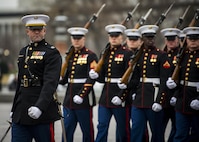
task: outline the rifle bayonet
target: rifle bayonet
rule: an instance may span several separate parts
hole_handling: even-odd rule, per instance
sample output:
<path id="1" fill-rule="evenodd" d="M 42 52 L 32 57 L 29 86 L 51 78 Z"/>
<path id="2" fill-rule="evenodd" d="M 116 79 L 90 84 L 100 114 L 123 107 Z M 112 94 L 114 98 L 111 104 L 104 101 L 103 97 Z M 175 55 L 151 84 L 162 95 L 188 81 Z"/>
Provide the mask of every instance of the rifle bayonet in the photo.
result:
<path id="1" fill-rule="evenodd" d="M 104 8 L 106 4 L 103 4 L 100 8 L 97 13 L 94 13 L 92 17 L 90 19 L 86 24 L 84 27 L 84 28 L 88 29 L 91 24 L 95 22 L 101 12 Z"/>
<path id="2" fill-rule="evenodd" d="M 189 9 L 190 9 L 190 5 L 189 4 L 185 11 L 183 15 L 180 17 L 179 16 L 179 21 L 176 27 L 177 28 L 179 28 L 182 24 L 186 15 L 187 14 Z"/>
<path id="3" fill-rule="evenodd" d="M 144 15 L 146 16 L 142 16 L 139 21 L 134 27 L 136 29 L 137 29 L 144 24 L 144 23 L 150 14 L 152 10 L 152 8 L 150 8 L 146 14 Z"/>
<path id="4" fill-rule="evenodd" d="M 124 25 L 131 19 L 133 14 L 136 10 L 140 4 L 141 3 L 137 3 L 137 4 L 132 11 L 133 12 L 128 12 L 128 14 L 126 18 L 125 20 L 124 18 L 124 22 L 123 20 L 121 24 Z"/>
<path id="5" fill-rule="evenodd" d="M 173 6 L 175 2 L 173 2 L 164 14 L 163 12 L 162 14 L 158 20 L 155 25 L 159 26 L 164 20 L 166 17 L 168 13 L 171 9 Z"/>

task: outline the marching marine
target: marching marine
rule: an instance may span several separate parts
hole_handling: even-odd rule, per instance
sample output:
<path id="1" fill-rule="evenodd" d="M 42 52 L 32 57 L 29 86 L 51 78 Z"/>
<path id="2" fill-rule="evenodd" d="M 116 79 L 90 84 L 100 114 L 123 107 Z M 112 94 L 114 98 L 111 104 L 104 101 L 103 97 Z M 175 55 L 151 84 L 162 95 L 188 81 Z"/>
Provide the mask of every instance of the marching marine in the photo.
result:
<path id="1" fill-rule="evenodd" d="M 40 14 L 42 15 L 27 15 L 22 18 L 22 22 L 25 23 L 26 28 L 26 32 L 30 40 L 29 44 L 20 50 L 18 61 L 18 82 L 11 112 L 12 122 L 12 142 L 23 142 L 32 141 L 33 138 L 36 141 L 49 142 L 54 141 L 54 122 L 60 119 L 60 116 L 58 112 L 58 108 L 57 104 L 54 100 L 53 94 L 56 90 L 59 80 L 60 73 L 61 69 L 61 57 L 58 50 L 53 46 L 46 42 L 45 38 L 46 30 L 46 24 L 49 20 L 49 16 Z"/>

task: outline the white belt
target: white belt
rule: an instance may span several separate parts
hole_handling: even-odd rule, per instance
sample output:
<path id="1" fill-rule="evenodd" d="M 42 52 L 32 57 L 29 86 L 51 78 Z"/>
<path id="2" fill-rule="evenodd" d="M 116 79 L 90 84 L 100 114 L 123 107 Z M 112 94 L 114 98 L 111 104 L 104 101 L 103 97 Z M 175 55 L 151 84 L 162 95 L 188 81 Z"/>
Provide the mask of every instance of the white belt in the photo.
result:
<path id="1" fill-rule="evenodd" d="M 149 83 L 160 84 L 160 78 L 140 78 L 140 82 Z"/>
<path id="2" fill-rule="evenodd" d="M 105 77 L 105 82 L 116 83 L 121 79 L 119 78 L 111 78 Z"/>
<path id="3" fill-rule="evenodd" d="M 68 78 L 68 82 L 71 83 L 85 83 L 86 82 L 86 78 L 78 79 L 72 79 Z"/>
<path id="4" fill-rule="evenodd" d="M 191 87 L 195 87 L 199 88 L 199 82 L 193 82 L 181 80 L 180 83 L 182 85 L 183 85 Z"/>

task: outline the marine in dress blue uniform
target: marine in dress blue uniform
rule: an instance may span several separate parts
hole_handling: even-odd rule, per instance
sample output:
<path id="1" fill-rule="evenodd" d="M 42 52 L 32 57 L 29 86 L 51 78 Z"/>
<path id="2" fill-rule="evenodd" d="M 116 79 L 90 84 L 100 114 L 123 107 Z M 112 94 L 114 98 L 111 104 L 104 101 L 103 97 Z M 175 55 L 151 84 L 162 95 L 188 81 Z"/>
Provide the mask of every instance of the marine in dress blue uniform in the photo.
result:
<path id="1" fill-rule="evenodd" d="M 94 131 L 92 117 L 93 119 L 93 108 L 96 104 L 95 95 L 93 89 L 94 80 L 88 77 L 88 72 L 89 74 L 90 69 L 94 68 L 98 60 L 96 54 L 87 48 L 85 46 L 85 36 L 88 31 L 87 29 L 80 27 L 73 27 L 68 29 L 68 31 L 71 35 L 72 47 L 73 48 L 75 49 L 73 54 L 69 60 L 68 67 L 64 77 L 62 81 L 61 80 L 61 84 L 68 84 L 63 104 L 64 122 L 66 132 L 66 136 L 67 142 L 72 142 L 77 123 L 79 123 L 83 134 L 83 142 L 93 142 L 94 140 Z"/>
<path id="2" fill-rule="evenodd" d="M 108 54 L 105 59 L 98 79 L 97 80 L 102 83 L 104 83 L 104 86 L 99 100 L 98 117 L 98 121 L 97 130 L 98 128 L 97 136 L 95 141 L 98 142 L 107 142 L 109 124 L 112 116 L 115 118 L 117 127 L 117 132 L 119 139 L 120 142 L 127 142 L 130 140 L 129 135 L 130 137 L 129 126 L 129 112 L 128 107 L 125 107 L 125 103 L 126 93 L 120 93 L 122 90 L 117 85 L 117 83 L 120 79 L 127 68 L 131 53 L 126 47 L 122 46 L 123 38 L 122 40 L 122 35 L 125 29 L 126 29 L 123 25 L 117 24 L 106 25 L 105 29 L 108 33 L 109 37 L 108 51 L 109 50 Z M 91 77 L 95 76 L 95 74 L 98 74 L 93 70 L 91 70 L 89 75 Z"/>
<path id="3" fill-rule="evenodd" d="M 142 36 L 139 30 L 137 29 L 126 29 L 125 32 L 126 37 L 127 35 L 126 41 L 126 45 L 128 49 L 132 51 L 132 54 L 136 54 L 135 53 L 140 47 L 142 43 Z M 129 94 L 128 97 L 125 98 L 127 98 L 126 101 L 129 105 L 130 109 L 131 108 L 132 102 L 132 101 L 134 98 L 135 93 L 134 95 L 133 92 L 129 91 L 131 92 L 128 91 L 132 89 L 127 88 L 129 89 L 123 90 L 130 93 Z M 148 130 L 146 127 L 146 132 L 143 136 L 143 141 L 141 142 L 148 142 L 149 140 Z M 131 109 L 130 110 L 130 115 L 131 113 Z"/>
<path id="4" fill-rule="evenodd" d="M 176 83 L 170 77 L 167 81 L 167 86 L 171 89 L 176 88 L 177 95 L 175 96 L 177 100 L 176 103 L 175 107 L 176 111 L 176 133 L 174 138 L 174 142 L 194 142 L 198 141 L 199 137 L 199 73 L 198 75 L 199 69 L 199 27 L 188 27 L 184 29 L 183 30 L 183 31 L 186 35 L 186 45 L 185 43 L 186 48 L 181 63 L 180 61 L 179 82 Z"/>
<path id="5" fill-rule="evenodd" d="M 50 18 L 46 15 L 29 15 L 22 17 L 22 22 L 25 23 L 27 34 L 30 39 L 30 43 L 26 46 L 21 49 L 19 54 L 18 61 L 18 78 L 17 87 L 12 108 L 11 112 L 12 116 L 12 142 L 25 142 L 34 140 L 38 142 L 54 142 L 54 127 L 53 125 L 55 121 L 60 119 L 60 116 L 58 112 L 58 108 L 57 104 L 54 100 L 53 94 L 56 90 L 59 80 L 60 73 L 61 67 L 61 57 L 58 50 L 56 48 L 45 41 L 44 37 L 46 30 L 46 23 Z"/>
<path id="6" fill-rule="evenodd" d="M 144 42 L 142 46 L 143 46 L 143 52 L 141 56 L 135 66 L 133 74 L 128 86 L 132 88 L 132 92 L 136 93 L 135 94 L 132 104 L 131 118 L 132 120 L 131 141 L 142 142 L 143 136 L 145 132 L 148 120 L 150 125 L 152 135 L 151 142 L 164 142 L 164 135 L 162 127 L 162 114 L 163 116 L 162 108 L 162 104 L 165 98 L 165 90 L 166 86 L 165 83 L 168 76 L 167 74 L 167 70 L 170 66 L 167 57 L 166 53 L 157 48 L 154 44 L 155 40 L 155 36 L 158 29 L 157 25 L 146 25 L 139 28 Z"/>
<path id="7" fill-rule="evenodd" d="M 179 29 L 175 28 L 164 28 L 166 29 L 162 29 L 161 32 L 165 39 L 165 46 L 163 50 L 167 52 L 167 55 L 169 60 L 170 68 L 170 72 L 169 76 L 171 76 L 173 72 L 176 65 L 176 56 L 179 50 L 179 43 L 180 41 L 179 36 L 181 32 Z M 175 113 L 173 100 L 175 100 L 174 95 L 175 89 L 171 89 L 167 88 L 166 93 L 166 95 L 164 103 L 162 104 L 163 108 L 164 115 L 163 118 L 163 128 L 164 132 L 165 132 L 169 119 L 171 120 L 171 128 L 168 140 L 168 142 L 173 142 L 173 139 L 176 131 L 175 120 Z M 171 105 L 170 103 L 171 100 Z"/>

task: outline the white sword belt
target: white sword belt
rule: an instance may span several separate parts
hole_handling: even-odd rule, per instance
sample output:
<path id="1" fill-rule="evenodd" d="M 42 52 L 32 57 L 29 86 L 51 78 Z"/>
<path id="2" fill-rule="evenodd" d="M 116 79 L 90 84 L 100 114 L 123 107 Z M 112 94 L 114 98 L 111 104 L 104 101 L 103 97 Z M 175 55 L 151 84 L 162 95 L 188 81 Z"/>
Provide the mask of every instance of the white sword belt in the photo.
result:
<path id="1" fill-rule="evenodd" d="M 76 79 L 72 79 L 68 78 L 68 83 L 85 83 L 87 79 L 86 78 Z"/>
<path id="2" fill-rule="evenodd" d="M 105 77 L 105 82 L 113 83 L 117 83 L 120 79 L 121 78 L 111 78 Z"/>
<path id="3" fill-rule="evenodd" d="M 160 84 L 160 78 L 140 78 L 140 82 L 148 83 L 159 84 Z"/>
<path id="4" fill-rule="evenodd" d="M 180 83 L 181 85 L 185 85 L 186 86 L 199 88 L 199 82 L 193 82 L 181 80 Z"/>

